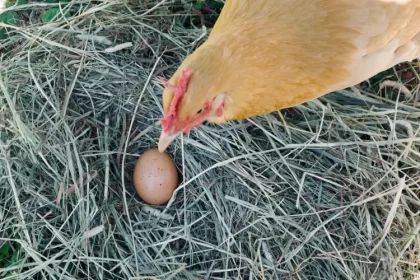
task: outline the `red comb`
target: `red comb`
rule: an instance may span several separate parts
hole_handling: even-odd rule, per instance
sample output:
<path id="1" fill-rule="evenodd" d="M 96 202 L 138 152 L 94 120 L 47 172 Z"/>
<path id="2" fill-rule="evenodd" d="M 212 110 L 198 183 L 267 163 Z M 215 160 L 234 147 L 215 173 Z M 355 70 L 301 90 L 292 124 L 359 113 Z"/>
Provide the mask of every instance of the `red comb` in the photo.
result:
<path id="1" fill-rule="evenodd" d="M 191 77 L 192 73 L 189 69 L 184 69 L 178 81 L 178 86 L 173 85 L 166 81 L 161 78 L 160 79 L 164 86 L 172 90 L 174 94 L 167 116 L 161 119 L 161 122 L 163 130 L 168 133 L 174 132 L 176 126 L 176 122 L 178 111 L 179 104 L 184 96 L 187 90 L 189 81 Z"/>

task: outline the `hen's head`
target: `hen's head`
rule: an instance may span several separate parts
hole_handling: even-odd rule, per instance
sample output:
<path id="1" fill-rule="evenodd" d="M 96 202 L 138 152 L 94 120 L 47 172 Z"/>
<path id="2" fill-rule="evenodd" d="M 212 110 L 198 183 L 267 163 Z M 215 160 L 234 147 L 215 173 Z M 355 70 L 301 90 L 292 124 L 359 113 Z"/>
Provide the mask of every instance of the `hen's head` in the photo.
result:
<path id="1" fill-rule="evenodd" d="M 161 120 L 162 130 L 158 146 L 159 151 L 163 152 L 180 133 L 189 133 L 191 129 L 198 126 L 207 120 L 220 123 L 224 121 L 225 95 L 221 89 L 221 76 L 217 77 L 213 77 L 209 76 L 209 72 L 201 67 L 195 67 L 186 60 L 183 64 L 168 82 L 161 80 L 165 87 L 163 94 L 163 102 L 164 116 Z M 213 65 L 211 63 L 203 65 Z M 211 85 L 218 85 L 217 87 Z"/>

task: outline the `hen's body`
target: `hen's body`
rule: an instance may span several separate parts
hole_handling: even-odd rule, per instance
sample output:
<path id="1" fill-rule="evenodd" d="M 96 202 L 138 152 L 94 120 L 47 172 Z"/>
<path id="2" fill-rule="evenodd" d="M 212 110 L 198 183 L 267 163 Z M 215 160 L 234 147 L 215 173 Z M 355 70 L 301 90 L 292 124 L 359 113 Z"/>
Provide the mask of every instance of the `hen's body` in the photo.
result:
<path id="1" fill-rule="evenodd" d="M 179 105 L 179 114 L 178 118 L 180 122 L 194 115 L 205 103 L 221 93 L 226 95 L 224 114 L 220 116 L 209 116 L 209 121 L 220 123 L 229 120 L 237 120 L 294 106 L 316 98 L 333 91 L 355 85 L 401 62 L 412 60 L 420 56 L 420 0 L 241 0 L 227 0 L 222 12 L 207 41 L 185 60 L 169 82 L 176 84 L 183 69 L 191 69 L 192 77 L 185 96 Z M 164 94 L 165 113 L 171 102 L 173 95 L 167 89 Z"/>

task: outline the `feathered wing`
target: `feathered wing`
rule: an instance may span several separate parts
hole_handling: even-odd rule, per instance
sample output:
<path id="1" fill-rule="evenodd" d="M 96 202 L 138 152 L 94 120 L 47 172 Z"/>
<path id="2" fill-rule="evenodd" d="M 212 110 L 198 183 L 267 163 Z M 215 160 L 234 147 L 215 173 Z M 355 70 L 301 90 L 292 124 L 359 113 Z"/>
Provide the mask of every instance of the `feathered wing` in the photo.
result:
<path id="1" fill-rule="evenodd" d="M 260 18 L 265 14 L 266 15 L 274 10 L 275 11 L 280 12 L 281 10 L 277 8 L 278 4 L 279 4 L 277 0 L 263 0 L 265 1 L 257 0 L 226 0 L 225 4 L 222 11 L 209 36 L 209 39 L 218 34 L 225 33 L 230 31 L 247 22 Z"/>
<path id="2" fill-rule="evenodd" d="M 300 104 L 333 91 L 355 85 L 399 63 L 412 60 L 420 55 L 420 0 L 275 0 L 227 0 L 226 5 L 209 37 L 209 41 L 220 41 L 222 37 L 231 36 L 232 40 L 222 46 L 231 52 L 226 61 L 232 71 L 241 75 L 241 84 L 235 86 L 234 100 L 236 108 L 228 112 L 227 119 L 239 119 L 258 114 L 268 113 L 275 110 Z"/>
<path id="3" fill-rule="evenodd" d="M 348 7 L 347 13 L 349 17 L 349 27 L 359 32 L 359 35 L 354 38 L 352 43 L 357 47 L 357 51 L 354 55 L 353 63 L 348 68 L 351 76 L 345 85 L 343 82 L 343 88 L 358 83 L 375 75 L 380 72 L 390 68 L 399 63 L 420 57 L 420 0 L 373 0 L 351 1 L 347 0 L 341 2 Z"/>

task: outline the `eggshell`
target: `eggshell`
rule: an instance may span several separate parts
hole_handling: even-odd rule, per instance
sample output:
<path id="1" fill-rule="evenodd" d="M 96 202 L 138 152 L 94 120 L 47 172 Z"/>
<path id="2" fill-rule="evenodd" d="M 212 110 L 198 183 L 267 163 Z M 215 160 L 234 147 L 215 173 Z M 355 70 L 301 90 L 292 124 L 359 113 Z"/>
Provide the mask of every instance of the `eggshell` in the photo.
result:
<path id="1" fill-rule="evenodd" d="M 172 158 L 166 153 L 161 153 L 156 149 L 149 149 L 141 155 L 136 164 L 133 175 L 133 180 L 136 191 L 141 198 L 147 203 L 156 205 L 166 203 L 171 197 L 178 184 L 178 176 L 176 166 Z"/>

